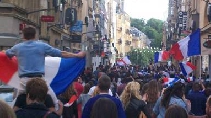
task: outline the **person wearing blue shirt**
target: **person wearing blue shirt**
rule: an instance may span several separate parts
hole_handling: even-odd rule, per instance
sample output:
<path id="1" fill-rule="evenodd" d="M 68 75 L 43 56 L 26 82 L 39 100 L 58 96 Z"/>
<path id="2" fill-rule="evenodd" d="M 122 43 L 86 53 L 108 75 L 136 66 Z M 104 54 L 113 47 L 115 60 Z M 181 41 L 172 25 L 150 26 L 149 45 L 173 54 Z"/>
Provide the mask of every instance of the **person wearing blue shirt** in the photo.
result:
<path id="1" fill-rule="evenodd" d="M 186 98 L 189 100 L 190 100 L 191 104 L 191 113 L 192 113 L 197 116 L 201 116 L 206 114 L 206 101 L 207 99 L 203 91 L 200 91 L 202 82 L 201 84 L 197 82 L 194 82 L 193 85 L 193 90 L 189 92 Z"/>
<path id="2" fill-rule="evenodd" d="M 39 77 L 44 75 L 45 74 L 44 70 L 45 62 L 45 58 L 46 56 L 61 57 L 66 57 L 64 58 L 73 57 L 83 57 L 85 56 L 85 52 L 80 52 L 77 54 L 71 53 L 66 51 L 62 51 L 49 45 L 46 43 L 40 41 L 35 38 L 36 32 L 35 28 L 30 26 L 28 27 L 26 27 L 23 31 L 23 33 L 25 41 L 21 43 L 15 45 L 10 49 L 6 50 L 6 55 L 11 58 L 14 56 L 16 56 L 18 60 L 18 68 L 19 76 L 20 78 L 25 77 Z"/>
<path id="3" fill-rule="evenodd" d="M 36 34 L 36 30 L 34 27 L 30 26 L 29 26 L 23 29 L 23 36 L 25 40 L 21 43 L 15 45 L 10 49 L 6 50 L 6 54 L 9 58 L 13 58 L 11 57 L 16 56 L 18 61 L 18 72 L 20 79 L 20 81 L 19 94 L 25 92 L 25 86 L 27 82 L 28 81 L 33 78 L 43 78 L 45 74 L 45 58 L 46 56 L 61 57 L 66 57 L 64 58 L 73 57 L 83 57 L 85 56 L 85 52 L 80 52 L 77 54 L 71 53 L 66 51 L 62 51 L 51 46 L 46 43 L 40 41 L 35 38 Z M 49 86 L 49 93 L 53 98 L 55 104 L 57 98 L 56 97 L 51 88 Z"/>
<path id="4" fill-rule="evenodd" d="M 179 106 L 183 108 L 188 112 L 189 112 L 187 101 L 184 98 L 183 100 L 184 93 L 184 89 L 185 85 L 184 84 L 180 82 L 177 82 L 175 83 L 171 86 L 165 89 L 165 90 L 162 96 L 159 98 L 155 104 L 155 105 L 153 109 L 154 115 L 158 118 L 164 118 L 166 110 L 170 105 L 174 104 Z"/>
<path id="5" fill-rule="evenodd" d="M 102 75 L 99 79 L 98 81 L 98 85 L 100 92 L 100 94 L 95 96 L 95 97 L 89 99 L 87 103 L 86 103 L 82 114 L 82 118 L 90 118 L 91 116 L 91 112 L 95 112 L 91 110 L 93 109 L 92 108 L 94 104 L 98 99 L 103 97 L 111 99 L 115 104 L 117 108 L 118 112 L 118 118 L 126 118 L 125 112 L 124 112 L 122 104 L 120 100 L 116 98 L 111 96 L 110 94 L 109 96 L 109 90 L 111 82 L 110 78 L 106 75 Z"/>

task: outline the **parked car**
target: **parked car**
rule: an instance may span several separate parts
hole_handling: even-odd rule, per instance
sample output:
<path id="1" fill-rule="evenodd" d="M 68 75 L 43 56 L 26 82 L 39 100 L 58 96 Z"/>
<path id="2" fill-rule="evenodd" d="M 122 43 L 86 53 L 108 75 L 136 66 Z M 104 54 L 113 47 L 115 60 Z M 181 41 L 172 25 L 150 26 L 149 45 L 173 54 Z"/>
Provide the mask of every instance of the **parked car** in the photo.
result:
<path id="1" fill-rule="evenodd" d="M 6 102 L 7 103 L 11 106 L 12 106 L 13 98 L 13 96 L 14 88 L 7 85 L 0 85 L 0 99 Z"/>

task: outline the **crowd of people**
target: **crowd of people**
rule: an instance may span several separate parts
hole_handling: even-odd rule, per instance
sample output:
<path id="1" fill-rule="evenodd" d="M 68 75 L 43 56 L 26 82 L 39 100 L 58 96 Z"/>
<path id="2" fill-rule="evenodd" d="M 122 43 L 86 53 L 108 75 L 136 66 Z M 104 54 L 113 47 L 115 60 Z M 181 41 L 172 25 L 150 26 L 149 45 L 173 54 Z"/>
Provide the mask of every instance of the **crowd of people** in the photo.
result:
<path id="1" fill-rule="evenodd" d="M 157 79 L 155 73 L 144 72 L 140 73 L 134 69 L 138 67 L 121 67 L 115 66 L 111 67 L 107 66 L 100 66 L 93 72 L 91 68 L 87 68 L 68 88 L 66 91 L 57 96 L 59 101 L 58 104 L 59 108 L 57 110 L 51 97 L 48 93 L 48 87 L 43 78 L 34 78 L 29 80 L 26 85 L 26 92 L 19 95 L 13 107 L 13 110 L 6 104 L 2 101 L 0 101 L 1 106 L 0 117 L 21 118 L 28 118 L 34 116 L 37 118 L 109 118 L 175 118 L 211 118 L 211 83 L 194 80 L 192 81 L 177 81 L 171 86 L 163 86 L 162 78 L 167 76 L 163 72 L 163 70 L 159 70 L 161 78 Z M 73 96 L 77 97 L 70 106 L 65 105 Z M 133 73 L 137 72 L 137 74 Z"/>
<path id="2" fill-rule="evenodd" d="M 194 77 L 191 79 L 184 77 L 182 73 L 173 66 L 157 66 L 156 68 L 151 64 L 147 67 L 143 68 L 138 66 L 130 66 L 120 67 L 115 65 L 113 66 L 105 66 L 101 65 L 94 70 L 90 68 L 85 69 L 83 73 L 76 78 L 74 80 L 64 92 L 56 96 L 53 94 L 51 89 L 45 80 L 44 61 L 46 55 L 56 56 L 68 58 L 71 57 L 78 57 L 80 58 L 85 56 L 85 52 L 80 52 L 77 54 L 61 51 L 41 42 L 37 42 L 35 39 L 36 30 L 31 27 L 27 27 L 23 31 L 25 42 L 18 44 L 6 51 L 6 55 L 11 58 L 11 57 L 16 56 L 18 60 L 20 83 L 21 90 L 18 90 L 18 96 L 12 108 L 2 101 L 0 101 L 0 118 L 81 118 L 177 118 L 211 118 L 211 83 L 208 81 L 201 81 L 204 79 L 197 79 Z M 169 85 L 165 85 L 163 82 L 163 78 L 179 78 L 179 80 Z M 34 63 L 30 62 L 34 59 Z M 56 103 L 55 100 L 59 99 Z"/>

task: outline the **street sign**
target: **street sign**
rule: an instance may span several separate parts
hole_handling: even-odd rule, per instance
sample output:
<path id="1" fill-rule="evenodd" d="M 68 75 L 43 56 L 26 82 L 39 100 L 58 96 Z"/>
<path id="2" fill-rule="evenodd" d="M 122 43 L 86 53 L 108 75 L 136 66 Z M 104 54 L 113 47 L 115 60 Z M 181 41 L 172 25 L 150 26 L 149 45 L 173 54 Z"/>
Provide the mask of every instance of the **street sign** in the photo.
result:
<path id="1" fill-rule="evenodd" d="M 82 32 L 82 27 L 83 29 L 82 25 L 83 27 L 83 21 L 78 20 L 75 24 L 70 27 L 70 32 Z"/>
<path id="2" fill-rule="evenodd" d="M 44 15 L 41 16 L 41 21 L 44 22 L 54 22 L 55 19 L 54 16 Z"/>
<path id="3" fill-rule="evenodd" d="M 187 29 L 187 21 L 188 15 L 187 17 L 187 12 L 180 11 L 179 14 L 179 18 L 178 22 L 179 24 L 179 28 L 183 31 Z"/>
<path id="4" fill-rule="evenodd" d="M 19 26 L 19 31 L 22 31 L 26 26 L 26 24 L 24 23 L 20 23 Z"/>

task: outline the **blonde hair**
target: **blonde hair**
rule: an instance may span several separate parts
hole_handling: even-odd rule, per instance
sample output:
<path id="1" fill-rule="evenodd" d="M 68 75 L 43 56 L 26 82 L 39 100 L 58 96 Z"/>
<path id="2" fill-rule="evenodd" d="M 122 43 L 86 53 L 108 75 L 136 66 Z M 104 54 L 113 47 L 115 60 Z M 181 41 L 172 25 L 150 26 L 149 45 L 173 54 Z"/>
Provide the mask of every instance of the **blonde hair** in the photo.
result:
<path id="1" fill-rule="evenodd" d="M 121 102 L 122 101 L 124 109 L 126 109 L 126 108 L 129 103 L 131 99 L 132 98 L 136 98 L 140 100 L 141 100 L 141 96 L 139 91 L 140 89 L 140 84 L 137 82 L 129 82 L 126 86 L 120 97 Z"/>
<path id="2" fill-rule="evenodd" d="M 92 95 L 92 97 L 96 96 L 96 95 L 100 94 L 100 91 L 98 86 L 96 86 Z"/>
<path id="3" fill-rule="evenodd" d="M 5 101 L 0 100 L 0 118 L 16 118 L 16 116 L 14 112 L 11 107 L 4 102 Z"/>
<path id="4" fill-rule="evenodd" d="M 206 104 L 210 106 L 211 106 L 211 94 L 207 99 Z"/>
<path id="5" fill-rule="evenodd" d="M 211 112 L 210 108 L 211 104 L 211 95 L 210 95 L 207 100 L 206 105 L 206 115 L 210 118 L 211 116 Z"/>

